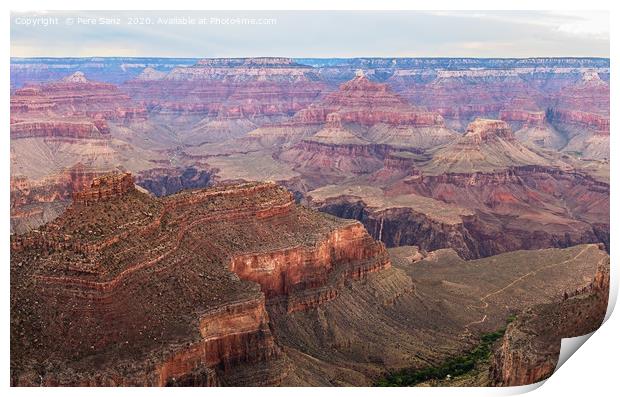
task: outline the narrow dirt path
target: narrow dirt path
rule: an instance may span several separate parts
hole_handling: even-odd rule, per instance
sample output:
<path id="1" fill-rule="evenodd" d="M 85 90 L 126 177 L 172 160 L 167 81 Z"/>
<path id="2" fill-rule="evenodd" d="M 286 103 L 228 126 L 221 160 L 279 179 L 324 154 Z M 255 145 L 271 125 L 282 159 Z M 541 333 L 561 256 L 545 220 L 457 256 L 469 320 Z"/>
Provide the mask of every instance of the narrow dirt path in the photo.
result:
<path id="1" fill-rule="evenodd" d="M 544 270 L 561 265 L 568 263 L 575 260 L 579 257 L 586 251 L 591 247 L 586 245 L 579 253 L 573 257 L 563 261 L 547 265 L 535 270 L 529 272 L 515 279 L 511 282 L 505 286 L 499 289 L 489 293 L 480 298 L 480 302 L 482 302 L 482 306 L 468 306 L 468 308 L 484 309 L 488 308 L 489 304 L 487 299 L 504 291 L 510 288 L 519 282 Z M 471 325 L 484 323 L 487 318 L 487 313 L 480 320 L 474 321 L 465 325 L 465 331 L 468 332 Z"/>

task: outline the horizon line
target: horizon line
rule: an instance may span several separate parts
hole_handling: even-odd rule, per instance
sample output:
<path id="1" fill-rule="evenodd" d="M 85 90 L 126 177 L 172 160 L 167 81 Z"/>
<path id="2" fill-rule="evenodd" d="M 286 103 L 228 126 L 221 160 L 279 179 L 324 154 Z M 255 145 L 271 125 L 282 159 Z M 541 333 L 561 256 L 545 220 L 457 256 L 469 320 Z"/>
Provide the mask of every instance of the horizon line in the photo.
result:
<path id="1" fill-rule="evenodd" d="M 495 59 L 510 60 L 514 59 L 518 60 L 529 59 L 597 59 L 610 60 L 610 57 L 602 56 L 537 56 L 515 57 L 504 57 L 500 56 L 494 57 L 451 56 L 363 56 L 341 57 L 305 56 L 300 57 L 288 56 L 235 56 L 231 57 L 227 56 L 203 57 L 197 56 L 148 56 L 144 55 L 136 56 L 103 56 L 91 55 L 89 56 L 10 56 L 10 59 L 40 59 L 44 58 L 51 59 L 77 59 L 100 58 L 106 58 L 110 59 L 119 58 L 140 59 L 149 58 L 172 59 L 244 59 L 265 58 L 310 59 L 408 59 Z"/>

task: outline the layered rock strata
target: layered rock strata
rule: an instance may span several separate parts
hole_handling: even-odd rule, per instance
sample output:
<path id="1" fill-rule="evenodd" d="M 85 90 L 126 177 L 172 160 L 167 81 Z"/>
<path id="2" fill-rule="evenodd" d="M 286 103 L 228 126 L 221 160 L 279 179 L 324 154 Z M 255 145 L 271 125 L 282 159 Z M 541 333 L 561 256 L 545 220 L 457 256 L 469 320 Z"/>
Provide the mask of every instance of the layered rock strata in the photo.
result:
<path id="1" fill-rule="evenodd" d="M 281 350 L 274 342 L 265 308 L 265 296 L 278 302 L 287 301 L 291 311 L 302 310 L 323 304 L 338 295 L 326 291 L 390 266 L 385 248 L 371 239 L 359 223 L 328 217 L 296 206 L 290 194 L 273 184 L 249 184 L 183 192 L 160 200 L 134 189 L 131 174 L 97 177 L 85 191 L 75 195 L 75 201 L 61 217 L 37 230 L 12 239 L 12 384 L 17 385 L 208 385 L 277 384 L 287 371 Z"/>
<path id="2" fill-rule="evenodd" d="M 549 247 L 567 247 L 576 244 L 602 242 L 609 250 L 609 184 L 552 156 L 522 145 L 515 137 L 505 121 L 480 119 L 470 125 L 466 134 L 429 155 L 404 151 L 390 153 L 376 172 L 343 183 L 335 178 L 329 179 L 327 170 L 323 175 L 323 186 L 305 194 L 314 207 L 335 215 L 360 220 L 374 237 L 389 246 L 416 244 L 425 249 L 452 248 L 465 258 L 478 258 L 518 249 L 537 249 Z"/>
<path id="3" fill-rule="evenodd" d="M 552 375 L 558 363 L 562 338 L 570 338 L 585 335 L 595 331 L 601 324 L 607 312 L 609 288 L 609 259 L 603 259 L 598 262 L 596 274 L 590 283 L 579 289 L 565 291 L 556 303 L 537 306 L 531 308 L 520 315 L 517 321 L 509 325 L 501 342 L 495 350 L 491 368 L 491 378 L 494 386 L 514 386 L 532 384 L 545 379 Z"/>
<path id="4" fill-rule="evenodd" d="M 146 119 L 146 109 L 135 104 L 113 84 L 88 81 L 82 72 L 77 72 L 59 81 L 29 86 L 16 90 L 11 96 L 11 138 L 50 137 L 82 139 L 87 138 L 108 138 L 110 133 L 106 120 L 121 122 L 139 121 Z"/>

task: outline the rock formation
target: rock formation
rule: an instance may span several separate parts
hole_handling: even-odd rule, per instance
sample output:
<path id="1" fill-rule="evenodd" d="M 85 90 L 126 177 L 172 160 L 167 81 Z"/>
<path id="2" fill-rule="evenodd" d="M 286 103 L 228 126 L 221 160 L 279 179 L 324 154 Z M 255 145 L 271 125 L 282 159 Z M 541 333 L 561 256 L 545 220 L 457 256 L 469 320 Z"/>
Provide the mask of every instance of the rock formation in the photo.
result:
<path id="1" fill-rule="evenodd" d="M 434 367 L 474 349 L 482 334 L 503 328 L 509 315 L 517 315 L 494 354 L 491 371 L 475 378 L 476 384 L 523 384 L 547 377 L 555 366 L 559 338 L 595 329 L 604 313 L 609 244 L 609 59 L 563 58 L 509 59 L 292 59 L 283 58 L 159 59 L 155 58 L 39 59 L 11 59 L 11 281 L 11 384 L 16 385 L 176 385 L 180 386 L 271 385 L 371 385 L 389 373 Z"/>
<path id="2" fill-rule="evenodd" d="M 453 142 L 438 150 L 433 156 L 432 160 L 424 166 L 425 173 L 458 173 L 481 172 L 494 172 L 513 167 L 528 165 L 549 166 L 550 161 L 519 143 L 515 138 L 508 124 L 504 121 L 484 119 L 477 119 L 468 125 L 464 135 Z"/>
<path id="3" fill-rule="evenodd" d="M 581 336 L 595 331 L 601 324 L 607 312 L 609 288 L 609 259 L 601 259 L 598 263 L 597 272 L 589 284 L 577 290 L 564 292 L 563 296 L 553 303 L 533 307 L 520 314 L 518 320 L 509 325 L 503 338 L 494 355 L 491 370 L 491 378 L 494 386 L 514 386 L 532 384 L 545 379 L 552 375 L 556 368 L 560 353 L 561 339 Z"/>
<path id="4" fill-rule="evenodd" d="M 477 258 L 519 249 L 538 249 L 548 247 L 565 247 L 581 243 L 602 242 L 609 249 L 608 183 L 593 177 L 556 157 L 540 153 L 523 145 L 515 138 L 508 125 L 504 121 L 479 119 L 469 125 L 466 134 L 436 151 L 430 156 L 401 151 L 399 156 L 392 155 L 380 169 L 371 174 L 348 181 L 344 187 L 339 181 L 307 193 L 313 206 L 329 213 L 361 221 L 373 236 L 390 246 L 417 244 L 425 249 L 452 248 L 465 258 Z"/>
<path id="5" fill-rule="evenodd" d="M 500 110 L 499 118 L 507 122 L 515 132 L 514 134 L 518 140 L 524 143 L 554 150 L 559 150 L 565 147 L 567 143 L 567 138 L 550 124 L 546 112 L 540 111 L 535 112 L 519 110 Z"/>
<path id="6" fill-rule="evenodd" d="M 508 313 L 540 304 L 552 303 L 555 292 L 580 290 L 599 283 L 594 264 L 609 257 L 595 245 L 579 246 L 564 250 L 523 251 L 467 263 L 449 250 L 428 253 L 406 246 L 391 252 L 395 268 L 382 244 L 374 241 L 359 223 L 320 214 L 295 204 L 290 193 L 270 183 L 249 183 L 182 192 L 159 200 L 130 187 L 131 175 L 119 174 L 97 178 L 61 217 L 34 231 L 11 239 L 11 381 L 12 385 L 81 386 L 158 385 L 212 386 L 219 385 L 368 385 L 389 370 L 437 363 L 470 347 L 477 333 L 497 327 Z"/>
<path id="7" fill-rule="evenodd" d="M 75 202 L 61 217 L 39 229 L 12 239 L 12 313 L 13 385 L 156 385 L 273 384 L 284 376 L 281 350 L 275 343 L 269 328 L 269 318 L 265 310 L 265 298 L 286 301 L 290 311 L 307 309 L 331 300 L 338 294 L 337 287 L 347 280 L 365 278 L 367 274 L 390 267 L 389 257 L 382 245 L 373 241 L 359 223 L 328 217 L 296 206 L 290 194 L 273 184 L 248 184 L 185 192 L 159 200 L 134 189 L 130 173 L 97 177 L 85 191 L 75 194 Z M 265 372 L 253 378 L 243 370 L 247 365 L 266 366 Z"/>
<path id="8" fill-rule="evenodd" d="M 134 181 L 133 176 L 129 173 L 122 174 L 112 174 L 99 177 L 93 179 L 89 187 L 73 193 L 73 202 L 86 206 L 98 203 L 98 202 L 117 198 L 121 197 L 134 188 Z"/>
<path id="9" fill-rule="evenodd" d="M 312 67 L 306 66 L 285 58 L 221 58 L 201 60 L 191 67 L 178 67 L 163 76 L 147 69 L 134 80 L 127 82 L 124 86 L 124 90 L 135 99 L 145 104 L 151 113 L 167 123 L 177 124 L 177 128 L 182 131 L 183 140 L 193 145 L 208 142 L 215 142 L 237 138 L 262 125 L 287 118 L 314 101 L 327 87 L 315 75 Z"/>
<path id="10" fill-rule="evenodd" d="M 310 137 L 305 138 L 295 146 L 279 155 L 280 159 L 295 164 L 296 169 L 312 173 L 317 172 L 368 173 L 380 168 L 386 153 L 390 151 L 390 147 L 406 147 L 425 149 L 442 144 L 454 139 L 455 134 L 446 128 L 440 115 L 414 108 L 401 98 L 392 92 L 387 85 L 372 82 L 362 74 L 341 85 L 338 91 L 329 95 L 323 100 L 297 113 L 294 118 L 300 125 L 318 125 L 320 130 Z"/>
<path id="11" fill-rule="evenodd" d="M 142 147 L 140 141 L 144 135 L 159 131 L 147 121 L 146 109 L 135 103 L 114 84 L 89 81 L 82 72 L 77 72 L 58 81 L 41 84 L 29 85 L 15 91 L 11 96 L 11 172 L 12 180 L 11 231 L 20 233 L 36 227 L 58 216 L 71 200 L 72 194 L 91 182 L 86 179 L 116 170 L 129 170 L 141 175 L 148 174 L 149 185 L 159 189 L 157 183 L 167 175 L 182 174 L 191 168 L 204 176 L 198 179 L 204 184 L 180 183 L 176 190 L 170 186 L 166 191 L 174 193 L 182 188 L 207 186 L 210 182 L 208 168 L 181 159 L 171 164 L 168 154 L 153 147 L 153 137 L 146 138 L 150 142 Z"/>
<path id="12" fill-rule="evenodd" d="M 79 71 L 59 81 L 36 85 L 32 85 L 16 90 L 11 97 L 11 138 L 17 138 L 43 136 L 74 137 L 79 138 L 109 135 L 106 120 L 122 121 L 143 120 L 146 116 L 146 110 L 132 103 L 128 96 L 124 95 L 115 85 L 90 81 Z"/>

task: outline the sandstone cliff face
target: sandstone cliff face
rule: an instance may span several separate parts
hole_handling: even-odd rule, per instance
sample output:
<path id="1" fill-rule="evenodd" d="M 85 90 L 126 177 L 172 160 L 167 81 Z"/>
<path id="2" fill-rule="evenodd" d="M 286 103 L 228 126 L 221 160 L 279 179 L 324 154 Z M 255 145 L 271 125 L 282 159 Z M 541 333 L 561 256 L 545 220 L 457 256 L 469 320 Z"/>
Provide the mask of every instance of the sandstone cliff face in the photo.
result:
<path id="1" fill-rule="evenodd" d="M 592 131 L 597 134 L 602 135 L 609 135 L 610 122 L 608 117 L 602 115 L 580 111 L 570 110 L 555 109 L 549 114 L 555 124 L 564 124 L 583 129 Z"/>
<path id="2" fill-rule="evenodd" d="M 219 308 L 200 317 L 199 324 L 202 340 L 189 346 L 174 354 L 161 364 L 157 370 L 159 377 L 158 386 L 214 386 L 230 384 L 251 384 L 257 379 L 243 379 L 235 374 L 235 366 L 258 364 L 262 362 L 275 361 L 281 356 L 281 352 L 271 335 L 269 327 L 269 318 L 265 308 L 264 297 L 251 301 L 247 301 Z M 266 386 L 279 384 L 280 377 L 272 375 L 272 378 L 258 379 L 259 383 Z M 212 368 L 221 368 L 226 375 L 222 377 L 203 375 Z"/>
<path id="3" fill-rule="evenodd" d="M 525 312 L 513 323 L 509 325 L 501 343 L 495 351 L 491 369 L 492 382 L 497 386 L 515 386 L 536 383 L 551 376 L 556 368 L 560 351 L 561 339 L 584 335 L 594 331 L 599 327 L 603 320 L 607 309 L 609 288 L 609 260 L 601 260 L 589 284 L 577 290 L 564 292 L 563 297 L 557 297 L 557 303 L 533 307 Z"/>
<path id="4" fill-rule="evenodd" d="M 48 121 L 23 121 L 13 120 L 10 131 L 12 139 L 21 138 L 60 138 L 83 139 L 100 139 L 109 137 L 109 130 L 105 120 L 90 121 L 81 121 L 67 122 L 58 120 Z"/>
<path id="5" fill-rule="evenodd" d="M 562 291 L 582 288 L 586 279 L 592 279 L 598 260 L 603 260 L 608 256 L 595 246 L 578 246 L 563 250 L 519 251 L 479 260 L 463 261 L 451 249 L 427 253 L 414 247 L 401 247 L 390 250 L 393 267 L 371 275 L 363 282 L 346 285 L 335 299 L 318 307 L 303 311 L 287 312 L 285 308 L 275 305 L 268 306 L 274 330 L 292 365 L 282 384 L 289 385 L 323 386 L 369 385 L 386 374 L 386 366 L 391 374 L 401 368 L 420 369 L 442 364 L 447 358 L 459 356 L 477 346 L 479 333 L 495 331 L 505 325 L 506 317 L 527 307 L 552 302 L 562 295 Z"/>
<path id="6" fill-rule="evenodd" d="M 331 218 L 295 205 L 291 194 L 274 185 L 255 183 L 184 192 L 160 200 L 134 190 L 132 175 L 118 174 L 96 178 L 85 191 L 74 195 L 75 201 L 63 216 L 33 232 L 12 238 L 12 298 L 13 328 L 12 385 L 277 385 L 287 370 L 286 362 L 271 333 L 265 304 L 281 304 L 285 298 L 290 311 L 306 310 L 334 299 L 345 280 L 355 280 L 391 266 L 383 244 L 374 242 L 359 223 Z M 58 315 L 72 320 L 59 321 Z"/>
<path id="7" fill-rule="evenodd" d="M 606 208 L 608 200 L 608 185 L 576 172 L 569 172 L 543 167 L 517 167 L 507 172 L 494 174 L 477 173 L 469 175 L 445 174 L 438 176 L 423 176 L 407 184 L 409 188 L 422 195 L 476 209 L 479 216 L 464 221 L 465 226 L 471 236 L 477 236 L 478 245 L 485 247 L 479 250 L 487 255 L 515 249 L 536 249 L 548 246 L 565 247 L 576 243 L 601 242 L 608 246 L 609 242 L 599 230 L 602 225 L 608 225 L 608 218 L 604 211 L 600 213 L 597 208 Z M 541 203 L 553 203 L 566 209 L 564 214 L 547 213 Z M 543 219 L 554 219 L 552 227 L 544 222 L 539 221 Z M 537 213 L 537 217 L 525 214 Z M 607 230 L 608 226 L 603 226 L 603 230 Z"/>
<path id="8" fill-rule="evenodd" d="M 500 111 L 499 118 L 509 123 L 517 139 L 524 143 L 554 150 L 560 150 L 566 146 L 568 142 L 568 137 L 563 133 L 557 130 L 550 122 L 550 117 L 553 118 L 551 108 L 546 111 L 504 110 Z"/>
<path id="9" fill-rule="evenodd" d="M 388 268 L 390 264 L 383 245 L 374 241 L 368 234 L 361 224 L 355 223 L 345 228 L 337 230 L 330 234 L 316 246 L 308 249 L 297 247 L 267 254 L 247 254 L 233 257 L 229 269 L 242 278 L 257 282 L 261 287 L 267 298 L 279 296 L 294 296 L 296 292 L 305 292 L 309 289 L 324 287 L 330 282 L 330 273 L 342 272 L 342 277 L 358 279 L 362 278 L 368 273 Z M 318 296 L 316 304 L 330 299 L 338 291 L 333 291 L 324 296 Z M 311 307 L 310 303 L 306 302 L 304 308 Z M 346 261 L 347 265 L 340 269 Z"/>
<path id="10" fill-rule="evenodd" d="M 365 143 L 327 143 L 314 140 L 304 140 L 291 149 L 284 152 L 279 155 L 279 159 L 294 164 L 294 170 L 319 173 L 326 176 L 333 173 L 340 174 L 366 174 L 380 169 L 383 164 L 381 157 L 381 148 Z"/>
<path id="11" fill-rule="evenodd" d="M 73 202 L 82 204 L 86 206 L 98 203 L 98 202 L 117 198 L 121 197 L 134 188 L 134 181 L 133 176 L 129 173 L 122 174 L 117 174 L 107 175 L 96 178 L 91 182 L 90 186 L 73 194 Z"/>
<path id="12" fill-rule="evenodd" d="M 443 248 L 452 248 L 463 258 L 475 258 L 492 255 L 501 252 L 501 250 L 486 250 L 479 244 L 479 237 L 474 235 L 468 229 L 467 224 L 476 222 L 474 215 L 466 220 L 455 224 L 445 223 L 435 220 L 423 213 L 407 208 L 395 208 L 377 211 L 370 208 L 362 201 L 348 200 L 343 198 L 328 200 L 320 204 L 319 210 L 339 217 L 358 220 L 363 224 L 373 238 L 383 242 L 388 247 L 395 247 L 411 245 L 415 245 L 426 251 L 431 251 Z"/>

